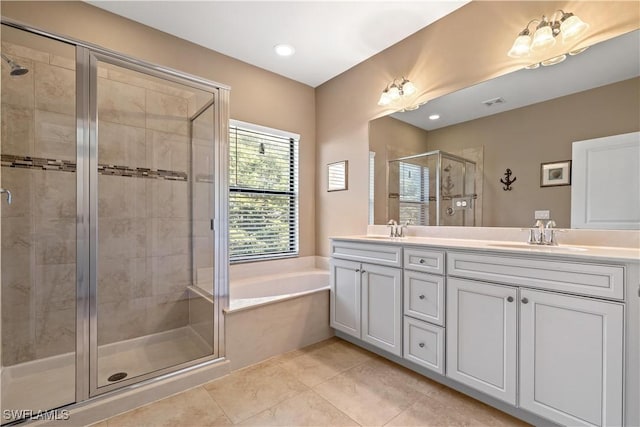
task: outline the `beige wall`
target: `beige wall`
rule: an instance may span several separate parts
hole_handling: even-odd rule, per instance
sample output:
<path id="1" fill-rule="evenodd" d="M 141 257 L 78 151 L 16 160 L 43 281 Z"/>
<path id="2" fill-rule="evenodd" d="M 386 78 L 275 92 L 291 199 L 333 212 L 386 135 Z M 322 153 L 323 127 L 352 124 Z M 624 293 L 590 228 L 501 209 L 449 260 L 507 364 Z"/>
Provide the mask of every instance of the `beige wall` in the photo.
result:
<path id="1" fill-rule="evenodd" d="M 601 41 L 640 27 L 640 10 L 635 2 L 520 2 L 472 2 L 413 35 L 322 85 L 316 89 L 317 171 L 319 178 L 326 164 L 338 160 L 349 160 L 350 191 L 327 193 L 324 180 L 317 179 L 316 241 L 318 254 L 326 256 L 329 252 L 328 237 L 333 235 L 360 234 L 366 232 L 368 189 L 368 122 L 390 112 L 376 105 L 383 88 L 394 78 L 405 76 L 414 82 L 419 90 L 414 101 L 426 101 L 485 80 L 514 71 L 526 65 L 528 61 L 514 60 L 506 55 L 516 35 L 529 20 L 561 8 L 574 12 L 592 26 L 586 38 L 574 46 L 559 44 L 548 56 Z"/>
<path id="2" fill-rule="evenodd" d="M 548 209 L 559 227 L 570 227 L 570 186 L 540 188 L 540 164 L 571 159 L 571 142 L 631 132 L 640 130 L 640 78 L 628 80 L 503 113 L 428 132 L 428 149 L 456 150 L 477 146 L 484 146 L 484 178 L 483 226 L 524 227 L 533 225 L 533 211 L 537 209 Z M 500 181 L 506 168 L 510 168 L 517 179 L 511 191 L 503 191 Z"/>
<path id="3" fill-rule="evenodd" d="M 386 224 L 388 216 L 386 198 L 388 192 L 387 171 L 387 161 L 401 157 L 427 152 L 427 131 L 388 116 L 370 121 L 369 126 L 369 150 L 376 153 L 374 169 L 375 170 L 374 185 L 375 194 L 383 199 L 385 203 L 375 203 L 374 218 L 374 224 Z"/>
<path id="4" fill-rule="evenodd" d="M 86 41 L 144 60 L 183 71 L 231 86 L 230 110 L 232 118 L 301 134 L 299 155 L 301 175 L 299 184 L 300 198 L 300 256 L 315 255 L 315 201 L 314 197 L 315 185 L 315 96 L 313 88 L 210 50 L 170 35 L 80 2 L 20 2 L 4 1 L 0 4 L 2 16 L 33 25 L 40 28 Z"/>

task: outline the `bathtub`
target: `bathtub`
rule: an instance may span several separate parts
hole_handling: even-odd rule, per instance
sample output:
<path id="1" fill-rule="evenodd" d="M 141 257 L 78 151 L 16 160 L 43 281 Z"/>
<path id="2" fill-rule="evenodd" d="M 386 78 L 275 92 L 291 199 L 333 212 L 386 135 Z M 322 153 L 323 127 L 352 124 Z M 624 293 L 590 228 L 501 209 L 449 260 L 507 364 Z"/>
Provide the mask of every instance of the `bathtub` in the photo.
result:
<path id="1" fill-rule="evenodd" d="M 302 271 L 254 277 L 230 281 L 230 299 L 229 306 L 226 312 L 230 313 L 290 299 L 329 289 L 329 274 L 327 270 L 317 269 L 311 269 Z"/>
<path id="2" fill-rule="evenodd" d="M 225 352 L 232 371 L 280 354 L 306 346 L 331 337 L 333 332 L 329 325 L 329 280 L 328 263 L 325 259 L 313 256 L 281 260 L 232 265 L 230 269 L 229 304 L 225 311 Z M 211 277 L 210 272 L 200 272 L 199 277 Z M 204 288 L 210 295 L 213 290 Z"/>

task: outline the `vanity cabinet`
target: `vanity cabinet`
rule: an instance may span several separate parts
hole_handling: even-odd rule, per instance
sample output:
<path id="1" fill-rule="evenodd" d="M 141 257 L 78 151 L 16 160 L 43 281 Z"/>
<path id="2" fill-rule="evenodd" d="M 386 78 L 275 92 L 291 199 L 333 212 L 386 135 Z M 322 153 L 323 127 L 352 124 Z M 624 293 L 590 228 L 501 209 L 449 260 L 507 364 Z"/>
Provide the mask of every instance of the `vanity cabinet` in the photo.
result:
<path id="1" fill-rule="evenodd" d="M 331 260 L 330 282 L 331 286 L 330 307 L 330 327 L 362 340 L 395 355 L 402 356 L 402 269 L 388 266 L 401 263 L 400 247 L 361 244 L 345 242 L 338 242 L 332 246 L 334 255 Z M 353 261 L 352 259 L 367 259 L 379 262 L 380 264 Z"/>
<path id="2" fill-rule="evenodd" d="M 609 265 L 588 265 L 579 273 L 576 263 L 556 261 L 546 261 L 526 258 L 451 253 L 448 259 L 457 268 L 449 268 L 448 273 L 483 279 L 491 278 L 502 283 L 447 277 L 447 376 L 494 397 L 563 425 L 623 425 L 624 304 L 618 302 L 548 291 L 555 281 L 561 290 L 570 287 L 584 293 L 622 295 L 623 278 L 616 275 L 621 266 Z M 544 288 L 540 290 L 519 286 L 525 282 Z M 539 269 L 537 275 L 526 266 L 528 260 Z"/>
<path id="3" fill-rule="evenodd" d="M 623 304 L 527 289 L 521 289 L 520 297 L 520 407 L 563 425 L 576 425 L 617 426 L 622 425 L 623 391 Z"/>
<path id="4" fill-rule="evenodd" d="M 517 288 L 449 277 L 447 281 L 447 358 L 447 376 L 496 398 L 514 405 L 516 404 L 517 364 Z"/>
<path id="5" fill-rule="evenodd" d="M 403 279 L 404 299 L 403 357 L 412 362 L 443 375 L 445 371 L 445 292 L 444 263 L 445 255 L 443 251 L 429 250 L 423 248 L 405 247 L 404 252 L 404 275 Z"/>
<path id="6" fill-rule="evenodd" d="M 336 239 L 332 243 L 331 274 L 331 325 L 340 336 L 361 345 L 371 345 L 402 358 L 401 364 L 457 388 L 475 389 L 476 397 L 504 410 L 508 408 L 534 424 L 556 423 L 560 425 L 609 426 L 637 426 L 640 418 L 637 402 L 640 395 L 639 377 L 640 341 L 640 291 L 629 287 L 640 281 L 640 267 L 635 263 L 617 259 L 502 252 L 463 248 L 449 249 L 435 246 L 392 242 L 374 243 Z"/>

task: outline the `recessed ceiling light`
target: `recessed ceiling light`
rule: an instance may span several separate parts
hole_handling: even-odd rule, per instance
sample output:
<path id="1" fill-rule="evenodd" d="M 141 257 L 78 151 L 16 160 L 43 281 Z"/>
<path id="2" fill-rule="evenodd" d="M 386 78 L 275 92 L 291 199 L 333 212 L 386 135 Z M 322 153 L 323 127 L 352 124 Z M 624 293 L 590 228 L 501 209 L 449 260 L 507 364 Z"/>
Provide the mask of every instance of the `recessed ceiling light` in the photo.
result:
<path id="1" fill-rule="evenodd" d="M 293 55 L 295 53 L 295 49 L 293 46 L 286 44 L 279 44 L 273 47 L 276 53 L 280 56 L 284 56 L 285 57 Z"/>
<path id="2" fill-rule="evenodd" d="M 431 120 L 436 120 L 440 118 L 440 115 L 438 114 L 433 114 L 428 117 Z"/>

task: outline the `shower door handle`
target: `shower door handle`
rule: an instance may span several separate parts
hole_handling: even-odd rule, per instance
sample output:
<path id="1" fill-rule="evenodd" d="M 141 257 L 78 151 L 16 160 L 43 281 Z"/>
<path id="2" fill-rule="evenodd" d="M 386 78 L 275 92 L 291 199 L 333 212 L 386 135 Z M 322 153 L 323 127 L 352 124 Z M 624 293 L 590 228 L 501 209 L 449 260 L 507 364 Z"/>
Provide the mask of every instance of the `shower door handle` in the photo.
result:
<path id="1" fill-rule="evenodd" d="M 7 202 L 10 206 L 12 203 L 12 195 L 10 191 L 6 189 L 2 188 L 0 188 L 0 196 L 2 193 L 6 193 L 7 195 Z"/>

